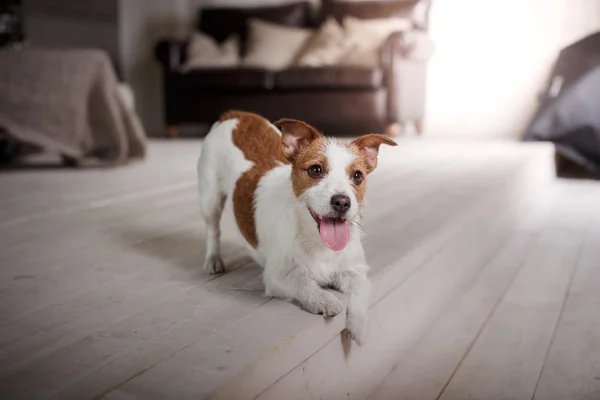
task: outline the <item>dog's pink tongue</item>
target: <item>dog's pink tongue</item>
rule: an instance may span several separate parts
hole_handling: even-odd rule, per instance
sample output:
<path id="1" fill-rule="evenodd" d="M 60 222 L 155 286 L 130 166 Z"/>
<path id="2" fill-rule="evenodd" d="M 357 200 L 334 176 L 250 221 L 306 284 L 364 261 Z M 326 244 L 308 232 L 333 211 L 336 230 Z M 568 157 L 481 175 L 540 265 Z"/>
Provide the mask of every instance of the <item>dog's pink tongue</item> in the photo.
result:
<path id="1" fill-rule="evenodd" d="M 334 251 L 340 251 L 344 249 L 348 243 L 350 238 L 350 231 L 347 223 L 340 219 L 322 218 L 320 225 L 320 236 L 327 247 Z"/>

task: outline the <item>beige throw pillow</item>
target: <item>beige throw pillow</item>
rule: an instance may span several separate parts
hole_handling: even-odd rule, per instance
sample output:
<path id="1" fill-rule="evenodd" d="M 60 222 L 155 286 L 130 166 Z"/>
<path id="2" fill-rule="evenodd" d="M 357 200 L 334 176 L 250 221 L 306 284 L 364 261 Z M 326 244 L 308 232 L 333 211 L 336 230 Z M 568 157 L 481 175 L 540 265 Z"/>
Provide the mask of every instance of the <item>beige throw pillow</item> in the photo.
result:
<path id="1" fill-rule="evenodd" d="M 220 45 L 216 41 L 215 39 L 203 33 L 197 32 L 192 37 L 188 46 L 188 59 L 181 69 L 185 72 L 193 69 L 223 67 L 237 67 L 240 62 L 240 58 L 239 39 L 235 36 L 231 36 Z"/>
<path id="2" fill-rule="evenodd" d="M 329 17 L 323 24 L 317 32 L 312 37 L 309 41 L 307 46 L 297 60 L 296 65 L 307 67 L 316 67 L 334 65 L 339 61 L 346 51 L 346 35 L 342 26 L 333 17 Z"/>
<path id="3" fill-rule="evenodd" d="M 340 64 L 365 67 L 375 67 L 380 65 L 380 57 L 381 49 L 386 40 L 392 32 L 410 30 L 412 27 L 410 20 L 399 18 L 371 19 L 363 20 L 352 17 L 347 17 L 344 21 L 344 26 L 346 33 L 347 45 L 345 55 L 340 59 Z"/>
<path id="4" fill-rule="evenodd" d="M 262 68 L 275 71 L 285 69 L 291 66 L 301 51 L 312 34 L 312 30 L 284 26 L 271 23 L 256 19 L 249 19 L 249 31 L 246 54 L 241 64 L 247 67 Z"/>

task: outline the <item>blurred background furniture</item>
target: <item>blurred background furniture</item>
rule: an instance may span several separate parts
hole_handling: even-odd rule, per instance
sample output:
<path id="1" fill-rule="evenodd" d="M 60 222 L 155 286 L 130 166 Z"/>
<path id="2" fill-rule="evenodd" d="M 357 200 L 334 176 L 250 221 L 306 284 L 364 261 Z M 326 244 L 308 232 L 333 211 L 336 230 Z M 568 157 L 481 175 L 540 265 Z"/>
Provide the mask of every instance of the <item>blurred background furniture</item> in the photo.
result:
<path id="1" fill-rule="evenodd" d="M 2 0 L 0 3 L 0 48 L 7 46 L 19 46 L 24 39 L 23 24 L 21 0 Z"/>
<path id="2" fill-rule="evenodd" d="M 130 160 L 144 158 L 146 151 L 146 135 L 135 111 L 132 93 L 125 87 L 119 85 L 113 66 L 107 53 L 97 49 L 51 49 L 27 48 L 21 51 L 11 50 L 0 50 L 0 126 L 5 133 L 0 134 L 2 159 L 8 161 L 14 161 L 15 143 L 39 149 L 39 153 L 51 153 L 61 156 L 68 165 L 93 166 L 120 165 Z"/>
<path id="3" fill-rule="evenodd" d="M 256 112 L 272 120 L 284 117 L 301 119 L 331 134 L 350 134 L 368 131 L 397 130 L 412 122 L 421 132 L 424 113 L 427 61 L 431 54 L 431 45 L 427 36 L 429 0 L 347 1 L 324 0 L 318 12 L 312 12 L 309 2 L 253 8 L 208 8 L 200 10 L 197 29 L 221 44 L 234 35 L 239 38 L 241 59 L 248 50 L 249 25 L 255 19 L 290 28 L 310 29 L 316 31 L 331 17 L 341 24 L 347 18 L 378 21 L 388 18 L 402 18 L 410 21 L 410 28 L 390 33 L 381 48 L 379 64 L 366 66 L 354 65 L 292 66 L 277 70 L 245 66 L 184 69 L 189 53 L 190 40 L 163 40 L 156 44 L 156 55 L 164 70 L 165 115 L 169 136 L 179 136 L 179 125 L 189 123 L 209 124 L 218 119 L 221 113 L 229 109 L 240 109 Z"/>
<path id="4" fill-rule="evenodd" d="M 558 154 L 567 160 L 559 159 L 558 166 L 569 168 L 578 166 L 595 178 L 600 177 L 600 115 L 598 111 L 600 107 L 600 30 L 571 44 L 560 51 L 547 86 L 541 94 L 539 108 L 523 138 L 529 141 L 548 141 L 554 143 Z"/>

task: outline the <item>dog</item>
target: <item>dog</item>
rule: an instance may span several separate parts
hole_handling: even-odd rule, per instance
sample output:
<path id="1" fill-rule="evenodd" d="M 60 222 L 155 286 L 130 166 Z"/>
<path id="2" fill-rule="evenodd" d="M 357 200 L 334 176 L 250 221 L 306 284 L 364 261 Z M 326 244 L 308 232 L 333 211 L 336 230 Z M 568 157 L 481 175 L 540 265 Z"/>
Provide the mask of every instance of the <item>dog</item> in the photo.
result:
<path id="1" fill-rule="evenodd" d="M 380 144 L 395 146 L 395 142 L 380 134 L 367 134 L 347 143 L 325 137 L 313 127 L 299 120 L 283 119 L 273 123 L 258 115 L 241 111 L 228 111 L 213 125 L 205 139 L 197 165 L 200 209 L 206 224 L 206 254 L 204 269 L 211 273 L 224 273 L 220 247 L 220 221 L 226 200 L 230 198 L 237 225 L 254 259 L 262 268 L 266 295 L 296 302 L 308 312 L 333 317 L 343 310 L 343 303 L 327 287 L 349 294 L 346 325 L 348 335 L 361 346 L 367 339 L 369 322 L 368 313 L 370 292 L 369 269 L 362 246 L 360 222 L 364 206 L 367 175 L 376 168 Z"/>

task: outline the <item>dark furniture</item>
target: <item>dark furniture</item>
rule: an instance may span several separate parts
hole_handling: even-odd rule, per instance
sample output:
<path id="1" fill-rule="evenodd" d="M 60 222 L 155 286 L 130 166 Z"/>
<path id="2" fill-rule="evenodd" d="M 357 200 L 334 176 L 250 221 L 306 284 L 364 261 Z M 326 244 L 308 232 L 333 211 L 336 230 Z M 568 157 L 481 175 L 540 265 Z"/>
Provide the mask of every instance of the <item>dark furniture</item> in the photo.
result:
<path id="1" fill-rule="evenodd" d="M 0 48 L 7 46 L 18 47 L 24 39 L 22 7 L 21 0 L 0 0 Z"/>
<path id="2" fill-rule="evenodd" d="M 186 57 L 186 41 L 164 40 L 156 45 L 156 55 L 164 69 L 165 113 L 169 136 L 177 136 L 181 123 L 211 123 L 219 118 L 220 114 L 230 108 L 256 112 L 271 120 L 285 117 L 303 120 L 331 134 L 340 134 L 387 130 L 399 124 L 414 122 L 418 129 L 422 128 L 424 102 L 426 61 L 409 59 L 416 43 L 412 39 L 415 32 L 426 33 L 429 7 L 429 0 L 409 0 L 354 2 L 324 0 L 317 16 L 312 13 L 308 1 L 281 6 L 237 9 L 233 8 L 212 8 L 200 10 L 198 29 L 221 41 L 233 33 L 240 34 L 243 52 L 248 18 L 257 18 L 283 25 L 315 28 L 331 14 L 340 20 L 347 15 L 365 19 L 398 16 L 412 18 L 414 32 L 395 33 L 390 36 L 383 47 L 381 67 L 373 68 L 346 67 L 292 68 L 277 72 L 258 69 L 237 68 L 223 69 L 202 69 L 183 73 L 179 70 Z"/>

